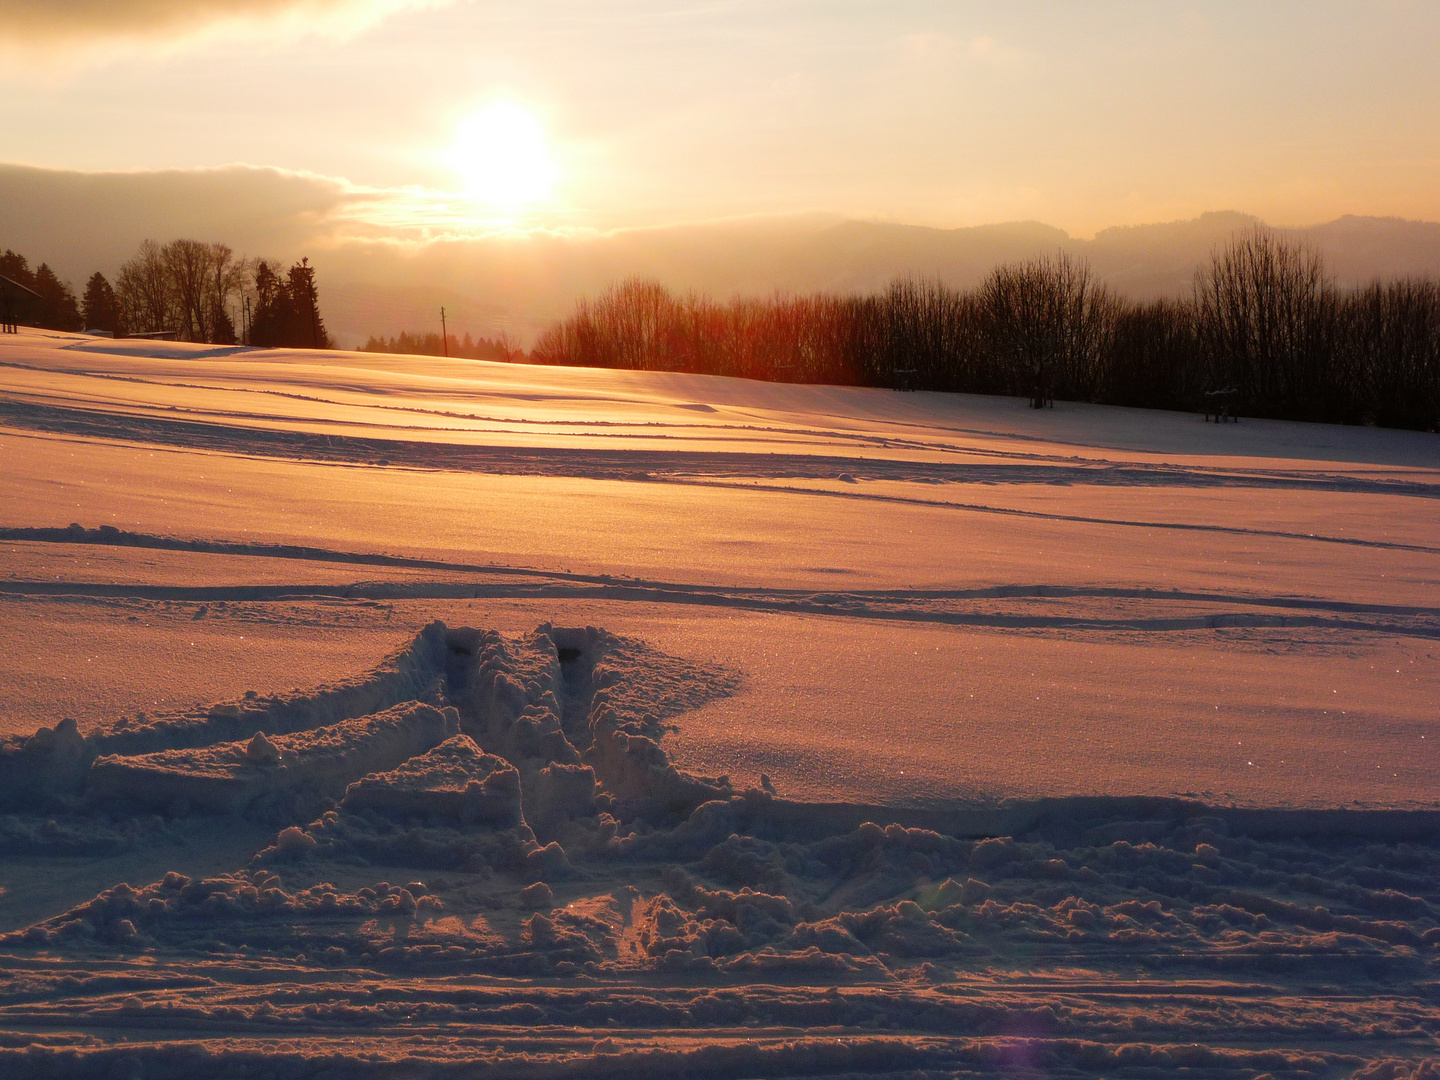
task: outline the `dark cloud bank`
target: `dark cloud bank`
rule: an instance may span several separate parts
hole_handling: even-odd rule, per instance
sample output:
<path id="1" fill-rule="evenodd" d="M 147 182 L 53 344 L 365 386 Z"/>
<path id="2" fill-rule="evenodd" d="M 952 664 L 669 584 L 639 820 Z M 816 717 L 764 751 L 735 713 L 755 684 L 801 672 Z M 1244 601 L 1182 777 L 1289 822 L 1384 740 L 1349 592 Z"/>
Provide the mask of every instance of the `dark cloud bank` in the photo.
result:
<path id="1" fill-rule="evenodd" d="M 343 343 L 373 333 L 426 328 L 444 303 L 459 328 L 482 333 L 507 330 L 525 340 L 568 311 L 574 300 L 633 273 L 656 277 L 674 288 L 703 290 L 719 297 L 787 291 L 868 291 L 906 274 L 941 279 L 957 287 L 973 287 L 995 264 L 1064 249 L 1085 258 L 1117 289 L 1138 299 L 1182 293 L 1213 249 L 1257 219 L 1233 212 L 1207 214 L 1190 221 L 1110 229 L 1087 241 L 1035 221 L 946 230 L 809 215 L 613 232 L 598 236 L 536 236 L 398 244 L 394 233 L 363 223 L 369 194 L 331 178 L 250 167 L 92 174 L 0 164 L 0 245 L 49 262 L 62 276 L 79 283 L 97 268 L 111 274 L 144 238 L 190 237 L 227 242 L 240 252 L 290 259 L 306 254 L 319 265 L 327 319 Z M 1387 218 L 1345 217 L 1295 233 L 1319 247 L 1343 284 L 1390 276 L 1440 274 L 1440 224 Z"/>

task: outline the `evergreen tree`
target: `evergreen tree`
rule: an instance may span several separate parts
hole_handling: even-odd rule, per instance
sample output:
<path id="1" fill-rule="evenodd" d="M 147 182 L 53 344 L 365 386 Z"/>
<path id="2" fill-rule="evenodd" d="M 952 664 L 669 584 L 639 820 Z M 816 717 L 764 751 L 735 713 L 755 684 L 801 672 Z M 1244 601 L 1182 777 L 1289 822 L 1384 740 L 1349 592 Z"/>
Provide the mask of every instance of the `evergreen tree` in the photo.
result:
<path id="1" fill-rule="evenodd" d="M 30 269 L 26 258 L 10 249 L 6 249 L 0 256 L 0 274 L 20 285 L 33 290 L 34 286 L 34 276 Z M 5 318 L 12 319 L 17 323 L 29 323 L 36 318 L 34 298 L 22 293 L 9 299 L 13 306 L 7 308 Z"/>
<path id="2" fill-rule="evenodd" d="M 245 273 L 245 259 L 235 259 L 233 251 L 228 245 L 212 242 L 209 246 L 209 270 L 206 294 L 209 307 L 207 322 L 209 342 L 220 344 L 235 344 L 238 339 L 230 307 L 231 298 L 243 299 L 243 280 Z"/>
<path id="3" fill-rule="evenodd" d="M 308 258 L 303 258 L 300 262 L 292 265 L 288 272 L 286 285 L 290 297 L 293 319 L 290 329 L 291 337 L 288 342 L 292 347 L 326 349 L 333 347 L 319 311 L 314 268 L 308 264 Z"/>
<path id="4" fill-rule="evenodd" d="M 34 275 L 33 289 L 41 298 L 38 305 L 36 325 L 42 328 L 65 331 L 77 331 L 83 329 L 78 303 L 73 291 L 57 277 L 47 264 L 41 263 Z"/>
<path id="5" fill-rule="evenodd" d="M 210 332 L 209 342 L 216 344 L 232 345 L 237 343 L 237 334 L 232 317 L 226 307 L 220 303 L 215 303 L 212 308 L 209 320 Z"/>
<path id="6" fill-rule="evenodd" d="M 449 355 L 453 358 L 514 362 L 525 357 L 515 341 L 503 333 L 495 338 L 474 337 L 468 332 L 458 341 L 454 335 L 450 336 Z M 396 337 L 370 336 L 360 350 L 379 353 L 440 356 L 444 350 L 439 332 L 413 333 L 403 331 Z"/>
<path id="7" fill-rule="evenodd" d="M 118 310 L 115 293 L 111 285 L 101 272 L 96 271 L 87 282 L 82 304 L 84 326 L 88 330 L 98 330 L 107 331 L 118 336 L 122 336 L 122 331 L 119 325 Z"/>
<path id="8" fill-rule="evenodd" d="M 0 276 L 4 276 L 28 288 L 34 289 L 34 276 L 30 269 L 26 258 L 7 248 L 0 257 Z"/>
<path id="9" fill-rule="evenodd" d="M 289 344 L 291 324 L 295 321 L 287 284 L 275 271 L 269 262 L 263 259 L 256 262 L 253 274 L 255 300 L 251 320 L 249 344 L 262 347 L 281 347 Z"/>

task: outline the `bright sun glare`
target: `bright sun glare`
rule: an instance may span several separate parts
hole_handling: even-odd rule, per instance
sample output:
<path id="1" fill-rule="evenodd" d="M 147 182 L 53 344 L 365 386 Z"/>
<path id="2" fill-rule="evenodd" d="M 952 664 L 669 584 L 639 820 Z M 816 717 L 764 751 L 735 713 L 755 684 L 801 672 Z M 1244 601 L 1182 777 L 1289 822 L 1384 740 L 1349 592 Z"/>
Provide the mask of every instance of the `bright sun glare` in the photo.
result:
<path id="1" fill-rule="evenodd" d="M 543 127 L 532 112 L 517 104 L 502 101 L 489 104 L 462 121 L 447 157 L 450 165 L 461 177 L 469 194 L 481 201 L 503 208 L 513 208 L 550 198 L 557 172 L 547 147 Z"/>

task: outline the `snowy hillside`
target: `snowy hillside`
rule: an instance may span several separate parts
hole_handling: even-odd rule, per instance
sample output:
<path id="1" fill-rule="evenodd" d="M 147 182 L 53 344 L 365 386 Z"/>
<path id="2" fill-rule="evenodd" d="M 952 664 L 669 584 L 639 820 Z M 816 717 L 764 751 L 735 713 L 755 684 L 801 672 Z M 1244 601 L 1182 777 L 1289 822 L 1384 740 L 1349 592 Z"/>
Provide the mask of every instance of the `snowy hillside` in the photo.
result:
<path id="1" fill-rule="evenodd" d="M 1440 536 L 1438 436 L 1065 405 L 1036 412 L 1021 401 L 347 353 L 271 352 L 23 332 L 0 343 L 0 1075 L 765 1076 L 1430 1076 L 1440 1021 L 1434 990 L 1440 955 Z"/>

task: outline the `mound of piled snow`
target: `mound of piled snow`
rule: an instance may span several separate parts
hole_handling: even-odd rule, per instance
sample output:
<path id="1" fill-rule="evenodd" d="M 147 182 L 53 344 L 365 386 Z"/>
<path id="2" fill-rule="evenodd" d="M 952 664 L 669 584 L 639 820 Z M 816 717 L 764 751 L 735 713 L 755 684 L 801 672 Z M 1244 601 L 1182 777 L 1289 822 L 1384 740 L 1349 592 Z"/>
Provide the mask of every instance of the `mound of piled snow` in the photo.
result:
<path id="1" fill-rule="evenodd" d="M 470 737 L 461 733 L 390 771 L 364 777 L 348 786 L 342 805 L 348 810 L 372 810 L 399 815 L 456 820 L 463 824 L 484 823 L 513 828 L 522 822 L 520 775 L 505 759 L 485 753 Z"/>
<path id="2" fill-rule="evenodd" d="M 87 758 L 87 746 L 75 720 L 66 717 L 52 727 L 41 727 L 29 738 L 0 745 L 0 807 L 39 809 L 47 804 L 53 792 L 74 788 L 83 777 Z"/>
<path id="3" fill-rule="evenodd" d="M 653 806 L 663 813 L 685 816 L 705 803 L 735 795 L 728 778 L 697 777 L 677 769 L 655 739 L 632 730 L 638 725 L 627 724 L 607 703 L 597 707 L 589 725 L 593 741 L 589 756 L 596 773 L 617 801 L 647 809 Z"/>
<path id="4" fill-rule="evenodd" d="M 207 709 L 153 718 L 143 722 L 124 721 L 88 738 L 92 756 L 150 754 L 160 751 L 248 739 L 256 733 L 289 734 L 381 712 L 402 703 L 414 701 L 441 703 L 444 679 L 446 626 L 438 621 L 426 626 L 408 643 L 383 659 L 376 667 L 350 681 L 266 697 L 247 695 L 244 699 L 212 705 Z"/>
<path id="5" fill-rule="evenodd" d="M 419 702 L 408 702 L 383 712 L 272 739 L 259 732 L 249 740 L 125 757 L 112 755 L 99 758 L 92 765 L 88 786 L 89 797 L 98 802 L 119 801 L 178 813 L 190 810 L 238 812 L 279 796 L 338 796 L 350 782 L 370 773 L 391 769 L 414 756 L 426 752 L 458 731 L 458 716 L 453 709 L 440 710 Z"/>
<path id="6" fill-rule="evenodd" d="M 30 737 L 0 739 L 0 810 L 30 812 L 43 808 L 69 810 L 85 785 L 91 763 L 104 757 L 132 757 L 250 739 L 257 734 L 268 736 L 298 732 L 380 712 L 403 702 L 420 701 L 443 703 L 447 628 L 437 621 L 421 630 L 412 641 L 389 656 L 373 669 L 348 682 L 263 698 L 252 693 L 237 701 L 217 703 L 204 709 L 153 717 L 122 717 L 108 727 L 83 737 L 73 719 L 62 720 L 52 728 L 42 727 Z M 55 532 L 68 535 L 74 528 Z"/>
<path id="7" fill-rule="evenodd" d="M 538 772 L 531 783 L 530 811 L 537 825 L 553 823 L 570 817 L 595 815 L 597 808 L 597 779 L 594 771 L 590 766 L 555 763 Z"/>

